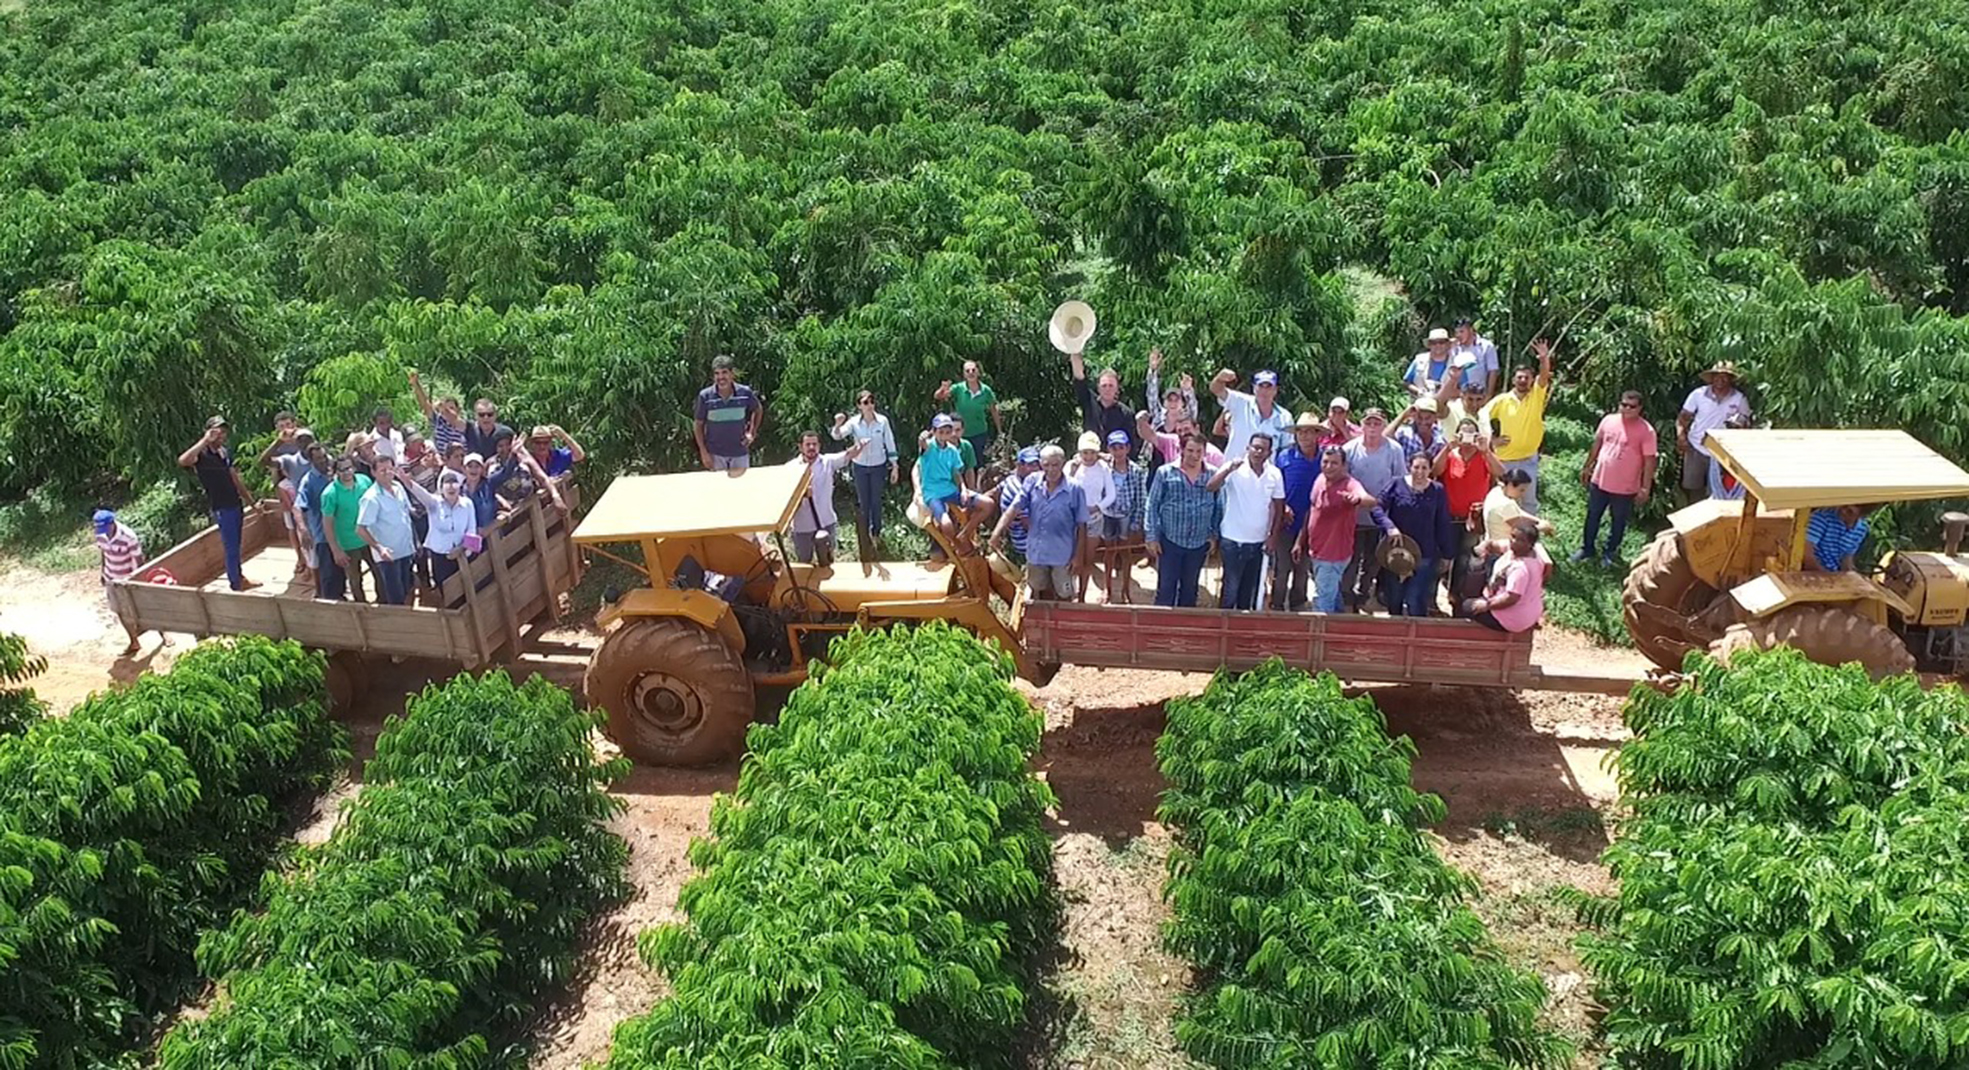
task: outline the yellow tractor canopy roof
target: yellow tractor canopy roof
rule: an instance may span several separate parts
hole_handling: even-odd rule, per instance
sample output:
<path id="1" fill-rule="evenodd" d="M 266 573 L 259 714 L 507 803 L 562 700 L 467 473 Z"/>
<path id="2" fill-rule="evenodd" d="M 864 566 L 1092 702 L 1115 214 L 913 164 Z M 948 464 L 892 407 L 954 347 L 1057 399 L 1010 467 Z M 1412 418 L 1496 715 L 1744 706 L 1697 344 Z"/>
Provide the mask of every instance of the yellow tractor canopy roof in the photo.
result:
<path id="1" fill-rule="evenodd" d="M 1969 473 L 1901 430 L 1869 430 L 1716 429 L 1705 440 L 1714 456 L 1753 493 L 1765 509 L 1803 509 L 1969 496 Z"/>
<path id="2" fill-rule="evenodd" d="M 805 464 L 749 468 L 743 472 L 703 471 L 671 474 L 621 477 L 612 482 L 574 533 L 576 543 L 634 542 L 649 538 L 695 537 L 722 534 L 748 534 L 785 529 L 806 492 L 811 471 Z"/>

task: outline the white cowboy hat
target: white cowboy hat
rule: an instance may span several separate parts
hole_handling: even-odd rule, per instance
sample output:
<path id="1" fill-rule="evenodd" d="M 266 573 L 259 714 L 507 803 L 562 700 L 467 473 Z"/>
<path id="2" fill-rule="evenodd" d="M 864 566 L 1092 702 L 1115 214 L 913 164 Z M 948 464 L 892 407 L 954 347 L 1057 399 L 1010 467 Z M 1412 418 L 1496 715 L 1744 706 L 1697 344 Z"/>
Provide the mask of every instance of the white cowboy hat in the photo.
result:
<path id="1" fill-rule="evenodd" d="M 1096 330 L 1097 320 L 1094 310 L 1082 301 L 1070 300 L 1061 304 L 1054 312 L 1049 323 L 1049 336 L 1052 345 L 1061 352 L 1069 354 L 1082 352 Z"/>

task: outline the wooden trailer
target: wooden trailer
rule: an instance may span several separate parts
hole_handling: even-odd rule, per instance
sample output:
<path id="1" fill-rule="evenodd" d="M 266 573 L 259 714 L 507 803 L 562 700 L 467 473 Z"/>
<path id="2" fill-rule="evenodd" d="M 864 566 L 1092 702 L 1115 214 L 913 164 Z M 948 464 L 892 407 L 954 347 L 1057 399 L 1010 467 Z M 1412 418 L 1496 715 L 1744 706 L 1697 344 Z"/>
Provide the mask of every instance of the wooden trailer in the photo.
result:
<path id="1" fill-rule="evenodd" d="M 517 655 L 525 628 L 536 620 L 560 617 L 562 596 L 580 581 L 584 561 L 570 538 L 572 520 L 543 497 L 536 497 L 481 532 L 486 544 L 445 583 L 431 606 L 396 606 L 316 599 L 313 580 L 298 581 L 277 501 L 262 501 L 247 512 L 241 537 L 245 575 L 263 586 L 243 593 L 229 589 L 218 529 L 210 527 L 149 561 L 132 579 L 113 584 L 109 600 L 120 619 L 140 629 L 186 633 L 198 636 L 256 634 L 295 641 L 330 653 L 330 690 L 341 703 L 353 698 L 366 679 L 361 660 L 366 657 L 412 657 L 454 662 L 469 670 Z M 563 496 L 573 508 L 576 489 L 563 484 Z"/>

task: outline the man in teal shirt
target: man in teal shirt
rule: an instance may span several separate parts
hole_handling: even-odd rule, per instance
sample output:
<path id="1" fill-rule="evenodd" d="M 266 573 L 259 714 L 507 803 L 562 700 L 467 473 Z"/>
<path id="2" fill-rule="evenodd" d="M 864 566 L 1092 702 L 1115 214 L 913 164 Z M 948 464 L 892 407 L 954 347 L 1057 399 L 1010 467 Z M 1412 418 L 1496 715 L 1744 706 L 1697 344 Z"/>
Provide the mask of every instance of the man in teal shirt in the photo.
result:
<path id="1" fill-rule="evenodd" d="M 962 485 L 964 463 L 954 420 L 948 414 L 937 414 L 932 423 L 932 438 L 923 450 L 914 471 L 918 492 L 930 523 L 935 524 L 963 551 L 980 525 L 992 517 L 996 510 L 993 501 Z M 961 528 L 950 510 L 954 507 L 966 513 Z M 943 556 L 939 547 L 932 558 Z"/>
<path id="2" fill-rule="evenodd" d="M 360 566 L 368 560 L 368 547 L 357 529 L 362 498 L 372 486 L 371 478 L 355 472 L 352 460 L 345 457 L 336 460 L 334 466 L 334 482 L 321 493 L 320 513 L 327 533 L 333 573 L 323 585 L 322 596 L 336 600 L 346 600 L 349 586 L 353 588 L 355 601 L 366 602 Z"/>

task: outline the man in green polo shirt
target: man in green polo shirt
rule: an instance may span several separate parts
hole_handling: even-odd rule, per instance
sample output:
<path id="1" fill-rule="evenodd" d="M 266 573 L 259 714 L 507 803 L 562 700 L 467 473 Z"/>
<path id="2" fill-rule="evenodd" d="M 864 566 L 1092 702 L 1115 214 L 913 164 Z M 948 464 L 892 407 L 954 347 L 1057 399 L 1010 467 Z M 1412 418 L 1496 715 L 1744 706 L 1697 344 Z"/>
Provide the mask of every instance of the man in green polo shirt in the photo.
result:
<path id="1" fill-rule="evenodd" d="M 353 589 L 356 602 L 366 602 L 366 597 L 359 567 L 368 560 L 368 546 L 358 531 L 359 515 L 362 498 L 372 485 L 371 477 L 356 473 L 351 459 L 345 457 L 335 460 L 334 480 L 321 494 L 321 516 L 329 536 L 332 570 L 325 588 L 328 596 L 338 600 L 346 599 L 343 576 Z"/>
<path id="2" fill-rule="evenodd" d="M 962 420 L 965 428 L 965 437 L 978 457 L 986 457 L 996 436 L 1003 433 L 1002 422 L 995 393 L 991 387 L 982 381 L 980 365 L 975 361 L 966 361 L 962 368 L 962 380 L 955 385 L 945 380 L 934 394 L 937 401 L 950 401 L 953 414 Z"/>

